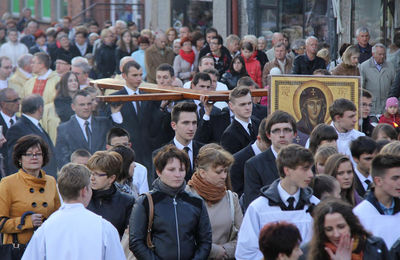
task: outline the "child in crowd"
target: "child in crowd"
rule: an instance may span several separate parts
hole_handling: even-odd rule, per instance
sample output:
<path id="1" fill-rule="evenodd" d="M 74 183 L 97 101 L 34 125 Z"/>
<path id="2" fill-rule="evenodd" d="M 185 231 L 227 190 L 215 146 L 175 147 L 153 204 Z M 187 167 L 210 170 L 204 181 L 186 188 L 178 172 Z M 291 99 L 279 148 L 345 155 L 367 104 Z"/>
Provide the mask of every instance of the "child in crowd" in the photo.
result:
<path id="1" fill-rule="evenodd" d="M 325 164 L 329 156 L 330 156 L 337 153 L 337 148 L 333 146 L 328 144 L 323 144 L 325 145 L 321 145 L 317 150 L 314 157 L 315 162 L 314 167 L 315 165 L 315 174 L 317 175 L 326 173 L 325 172 Z"/>
<path id="2" fill-rule="evenodd" d="M 387 99 L 386 104 L 385 110 L 384 114 L 380 117 L 379 124 L 384 123 L 389 124 L 395 127 L 395 128 L 399 127 L 400 123 L 400 119 L 399 108 L 398 99 L 395 97 L 391 97 Z"/>
<path id="3" fill-rule="evenodd" d="M 244 59 L 247 72 L 252 79 L 260 86 L 262 86 L 261 79 L 262 74 L 260 62 L 256 59 L 256 52 L 254 52 L 254 46 L 249 42 L 244 42 L 241 49 L 241 54 Z"/>

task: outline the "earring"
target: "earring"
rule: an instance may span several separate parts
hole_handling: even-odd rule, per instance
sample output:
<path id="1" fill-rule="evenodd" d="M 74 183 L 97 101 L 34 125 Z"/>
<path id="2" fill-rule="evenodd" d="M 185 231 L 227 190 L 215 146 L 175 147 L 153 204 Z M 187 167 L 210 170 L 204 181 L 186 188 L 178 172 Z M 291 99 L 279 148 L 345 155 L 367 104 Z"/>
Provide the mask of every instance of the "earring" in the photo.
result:
<path id="1" fill-rule="evenodd" d="M 19 166 L 22 167 L 22 164 L 20 160 L 19 162 Z"/>

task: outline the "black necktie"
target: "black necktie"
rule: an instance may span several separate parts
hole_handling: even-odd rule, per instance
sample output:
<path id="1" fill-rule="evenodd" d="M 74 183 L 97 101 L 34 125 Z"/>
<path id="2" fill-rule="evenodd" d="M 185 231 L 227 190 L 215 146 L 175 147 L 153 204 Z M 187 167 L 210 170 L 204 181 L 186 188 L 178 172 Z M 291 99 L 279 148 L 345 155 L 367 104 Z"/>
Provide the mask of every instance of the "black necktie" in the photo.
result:
<path id="1" fill-rule="evenodd" d="M 192 163 L 191 163 L 189 154 L 190 148 L 188 147 L 184 147 L 183 149 L 187 154 L 189 158 L 190 164 L 190 171 L 192 168 Z"/>
<path id="2" fill-rule="evenodd" d="M 14 123 L 14 121 L 11 117 L 9 121 L 10 122 L 10 126 L 12 126 Z"/>
<path id="3" fill-rule="evenodd" d="M 136 114 L 139 115 L 140 113 L 140 101 L 135 101 L 136 107 Z M 134 95 L 137 95 L 141 93 L 136 93 L 135 91 Z"/>
<path id="4" fill-rule="evenodd" d="M 38 127 L 40 131 L 45 132 L 43 128 L 40 123 L 38 123 Z"/>
<path id="5" fill-rule="evenodd" d="M 250 135 L 251 139 L 254 140 L 257 138 L 255 134 L 254 130 L 251 123 L 248 124 L 248 128 Z"/>
<path id="6" fill-rule="evenodd" d="M 289 203 L 287 209 L 290 210 L 294 210 L 294 206 L 295 198 L 291 196 L 291 197 L 288 198 L 287 201 Z"/>
<path id="7" fill-rule="evenodd" d="M 199 103 L 199 108 L 200 106 L 199 113 L 199 118 L 202 119 L 205 113 L 204 107 L 202 103 Z"/>
<path id="8" fill-rule="evenodd" d="M 371 186 L 371 181 L 368 179 L 367 179 L 364 181 L 367 185 L 367 189 L 365 190 L 369 190 Z"/>
<path id="9" fill-rule="evenodd" d="M 92 133 L 89 127 L 89 122 L 87 121 L 85 121 L 85 130 L 87 137 L 88 146 L 91 153 L 92 136 Z"/>

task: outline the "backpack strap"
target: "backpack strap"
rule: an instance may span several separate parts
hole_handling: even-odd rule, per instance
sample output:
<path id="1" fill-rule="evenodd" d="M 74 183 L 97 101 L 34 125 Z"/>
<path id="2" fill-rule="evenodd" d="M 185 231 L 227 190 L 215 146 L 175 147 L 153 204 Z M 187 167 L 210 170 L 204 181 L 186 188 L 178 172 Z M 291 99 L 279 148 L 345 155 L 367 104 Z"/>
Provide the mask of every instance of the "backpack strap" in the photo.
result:
<path id="1" fill-rule="evenodd" d="M 152 242 L 151 235 L 152 228 L 154 216 L 154 206 L 152 196 L 149 192 L 147 192 L 143 194 L 145 194 L 148 200 L 149 208 L 148 222 L 147 233 L 147 244 L 148 248 L 153 249 L 154 249 L 155 246 L 154 245 Z"/>

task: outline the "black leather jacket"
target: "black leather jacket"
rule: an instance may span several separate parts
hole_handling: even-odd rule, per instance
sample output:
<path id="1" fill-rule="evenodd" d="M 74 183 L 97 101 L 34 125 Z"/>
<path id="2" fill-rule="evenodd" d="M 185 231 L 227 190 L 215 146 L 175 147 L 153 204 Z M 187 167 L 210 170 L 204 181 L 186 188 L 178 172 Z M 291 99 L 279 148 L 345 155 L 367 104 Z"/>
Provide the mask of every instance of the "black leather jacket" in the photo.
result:
<path id="1" fill-rule="evenodd" d="M 147 197 L 143 195 L 139 197 L 133 209 L 129 224 L 129 247 L 137 259 L 166 259 L 170 260 L 207 259 L 211 250 L 212 238 L 211 228 L 207 210 L 202 200 L 184 191 L 185 185 L 178 192 L 175 196 L 168 195 L 157 183 L 161 182 L 158 178 L 154 183 L 151 193 L 154 206 L 154 216 L 152 230 L 152 241 L 155 247 L 154 251 L 150 249 L 146 245 L 149 205 Z"/>
<path id="2" fill-rule="evenodd" d="M 128 224 L 133 205 L 135 201 L 133 196 L 121 192 L 116 189 L 115 185 L 112 185 L 110 189 L 102 191 L 98 190 L 93 190 L 93 194 L 90 202 L 87 209 L 101 216 L 105 219 L 112 223 L 114 227 L 118 230 L 121 239 Z"/>

